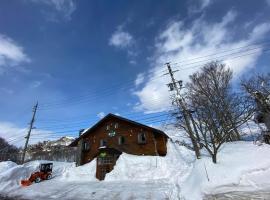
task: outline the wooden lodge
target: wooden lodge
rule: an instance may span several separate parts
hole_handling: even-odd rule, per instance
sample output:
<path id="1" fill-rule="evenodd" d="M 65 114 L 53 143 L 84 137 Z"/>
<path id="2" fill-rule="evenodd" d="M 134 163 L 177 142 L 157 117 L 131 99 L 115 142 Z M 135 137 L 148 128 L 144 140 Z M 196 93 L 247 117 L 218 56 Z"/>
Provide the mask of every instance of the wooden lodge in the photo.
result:
<path id="1" fill-rule="evenodd" d="M 82 165 L 91 161 L 95 158 L 97 158 L 96 169 L 96 176 L 99 180 L 103 180 L 106 174 L 112 170 L 122 152 L 135 155 L 165 156 L 167 152 L 167 148 L 166 145 L 168 136 L 162 131 L 130 120 L 113 114 L 108 114 L 92 127 L 82 132 L 76 140 L 69 145 L 78 147 L 77 160 L 77 165 Z"/>

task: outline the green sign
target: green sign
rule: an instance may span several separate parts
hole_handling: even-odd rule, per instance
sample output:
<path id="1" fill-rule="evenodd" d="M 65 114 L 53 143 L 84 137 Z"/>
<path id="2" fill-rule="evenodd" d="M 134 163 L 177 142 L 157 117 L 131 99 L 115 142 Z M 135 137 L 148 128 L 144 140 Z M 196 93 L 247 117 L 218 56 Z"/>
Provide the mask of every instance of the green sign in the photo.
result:
<path id="1" fill-rule="evenodd" d="M 102 152 L 101 154 L 100 152 L 100 157 L 106 157 L 106 152 Z"/>
<path id="2" fill-rule="evenodd" d="M 116 132 L 114 131 L 110 132 L 107 134 L 111 137 L 115 136 L 116 134 Z"/>

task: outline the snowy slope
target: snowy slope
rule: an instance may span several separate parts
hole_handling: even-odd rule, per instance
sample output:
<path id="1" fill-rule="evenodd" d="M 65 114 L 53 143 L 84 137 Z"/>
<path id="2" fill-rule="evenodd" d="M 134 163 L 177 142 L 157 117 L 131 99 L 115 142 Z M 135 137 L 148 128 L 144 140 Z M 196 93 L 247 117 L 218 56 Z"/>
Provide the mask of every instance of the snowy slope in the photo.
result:
<path id="1" fill-rule="evenodd" d="M 0 162 L 0 194 L 4 194 L 14 196 L 20 196 L 31 199 L 64 199 L 151 199 L 155 200 L 168 199 L 172 199 L 201 200 L 205 194 L 214 193 L 223 193 L 227 191 L 233 191 L 237 190 L 242 191 L 265 190 L 270 189 L 270 159 L 266 159 L 270 156 L 270 145 L 257 146 L 250 142 L 238 142 L 225 144 L 218 156 L 218 164 L 213 164 L 210 157 L 204 156 L 199 160 L 195 160 L 193 153 L 189 150 L 172 142 L 168 142 L 168 153 L 166 157 L 143 156 L 138 156 L 126 154 L 121 155 L 113 171 L 106 175 L 105 181 L 98 181 L 95 177 L 96 160 L 83 166 L 75 167 L 75 163 L 54 162 L 53 179 L 25 188 L 20 187 L 19 182 L 21 179 L 25 178 L 38 168 L 39 163 L 47 161 L 35 161 L 20 165 L 10 162 Z M 207 180 L 205 168 L 207 170 L 210 181 Z"/>
<path id="2" fill-rule="evenodd" d="M 204 193 L 222 193 L 230 191 L 238 191 L 266 190 L 270 189 L 270 181 L 269 177 L 270 167 L 270 159 L 268 159 L 270 154 L 270 145 L 266 145 L 259 146 L 255 145 L 251 142 L 236 142 L 232 143 L 228 143 L 223 146 L 221 151 L 218 155 L 218 164 L 213 164 L 210 157 L 204 157 L 194 163 L 194 166 L 189 176 L 182 187 L 182 194 L 188 198 L 185 199 L 200 199 L 203 192 Z M 209 177 L 209 182 L 207 179 L 206 170 Z M 259 177 L 265 177 L 262 179 Z"/>

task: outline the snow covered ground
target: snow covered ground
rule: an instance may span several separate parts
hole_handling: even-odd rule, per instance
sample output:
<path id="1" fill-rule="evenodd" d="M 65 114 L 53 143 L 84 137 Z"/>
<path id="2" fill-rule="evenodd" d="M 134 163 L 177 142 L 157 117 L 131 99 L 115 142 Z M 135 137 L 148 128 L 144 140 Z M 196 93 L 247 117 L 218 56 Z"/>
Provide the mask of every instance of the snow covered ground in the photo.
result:
<path id="1" fill-rule="evenodd" d="M 20 187 L 19 181 L 28 177 L 34 171 L 38 169 L 39 163 L 47 161 L 35 161 L 20 165 L 10 162 L 0 162 L 0 194 L 31 199 L 120 199 L 151 199 L 155 200 L 164 199 L 173 199 L 202 200 L 204 195 L 210 194 L 229 193 L 233 191 L 265 191 L 270 190 L 270 145 L 263 145 L 259 146 L 255 145 L 251 142 L 242 142 L 228 143 L 223 146 L 218 156 L 218 164 L 213 164 L 210 157 L 205 154 L 200 160 L 195 160 L 192 151 L 169 141 L 168 146 L 168 153 L 166 157 L 144 156 L 137 156 L 126 154 L 121 155 L 113 171 L 106 175 L 105 181 L 98 181 L 95 177 L 96 160 L 88 164 L 76 168 L 74 163 L 54 162 L 54 166 L 53 170 L 54 178 L 28 187 Z M 206 172 L 208 173 L 209 181 L 207 180 Z"/>

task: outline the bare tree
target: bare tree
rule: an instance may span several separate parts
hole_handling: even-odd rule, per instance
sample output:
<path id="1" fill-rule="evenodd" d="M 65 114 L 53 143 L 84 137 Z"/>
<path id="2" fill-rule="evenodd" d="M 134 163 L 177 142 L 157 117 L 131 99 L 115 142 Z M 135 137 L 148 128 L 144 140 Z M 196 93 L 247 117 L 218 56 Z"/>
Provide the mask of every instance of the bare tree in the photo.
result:
<path id="1" fill-rule="evenodd" d="M 242 81 L 241 85 L 242 85 L 244 89 L 255 102 L 254 102 L 256 105 L 258 114 L 261 114 L 261 117 L 265 117 L 262 115 L 265 115 L 270 114 L 270 74 L 266 74 L 268 75 L 258 75 L 254 76 L 248 80 L 246 80 Z M 270 128 L 270 127 L 268 128 L 269 130 Z"/>
<path id="2" fill-rule="evenodd" d="M 8 143 L 5 139 L 0 137 L 0 152 L 3 153 L 18 153 L 18 151 L 19 151 L 17 147 Z"/>
<path id="3" fill-rule="evenodd" d="M 233 74 L 231 70 L 224 65 L 217 62 L 211 62 L 203 67 L 201 71 L 190 76 L 190 83 L 187 84 L 188 94 L 188 98 L 192 112 L 192 120 L 197 133 L 197 138 L 202 146 L 206 148 L 206 149 L 212 157 L 213 162 L 217 163 L 217 154 L 222 144 L 228 141 L 240 140 L 239 127 L 252 117 L 252 105 L 245 96 L 232 92 L 231 83 Z"/>
<path id="4" fill-rule="evenodd" d="M 8 143 L 5 139 L 0 137 L 0 161 L 9 160 L 13 160 L 11 161 L 17 162 L 19 161 L 18 157 L 19 149 L 15 146 Z"/>
<path id="5" fill-rule="evenodd" d="M 249 94 L 251 100 L 253 100 L 255 105 L 256 105 L 256 111 L 255 116 L 254 118 L 256 123 L 264 123 L 268 129 L 262 133 L 263 138 L 266 143 L 270 144 L 270 74 L 266 74 L 268 75 L 256 75 L 251 78 L 248 80 L 243 80 L 241 84 L 246 92 Z"/>

